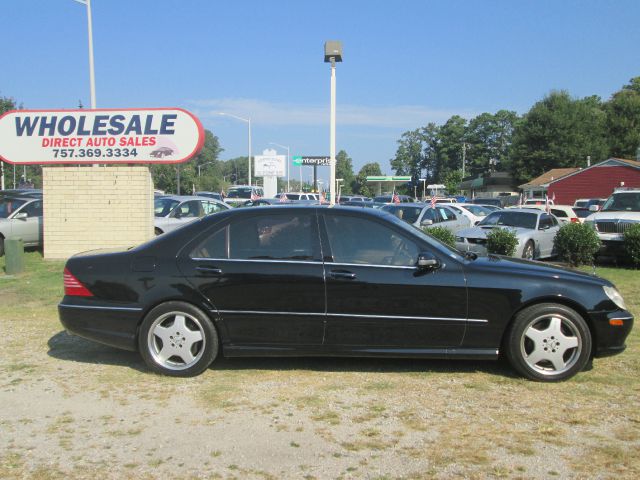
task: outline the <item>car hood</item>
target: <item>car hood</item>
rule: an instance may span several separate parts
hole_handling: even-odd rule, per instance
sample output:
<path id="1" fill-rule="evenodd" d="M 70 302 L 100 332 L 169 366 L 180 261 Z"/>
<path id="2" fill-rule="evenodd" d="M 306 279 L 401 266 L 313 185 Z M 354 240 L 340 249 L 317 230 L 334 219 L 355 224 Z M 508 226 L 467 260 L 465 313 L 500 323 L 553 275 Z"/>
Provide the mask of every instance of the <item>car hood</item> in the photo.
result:
<path id="1" fill-rule="evenodd" d="M 477 226 L 468 228 L 461 230 L 456 233 L 456 236 L 460 237 L 471 238 L 478 238 L 482 239 L 486 238 L 487 234 L 493 230 L 497 228 L 507 229 L 515 232 L 516 236 L 522 235 L 531 231 L 531 229 L 529 229 L 518 227 L 512 227 L 498 226 L 486 227 Z"/>
<path id="2" fill-rule="evenodd" d="M 491 270 L 495 272 L 542 276 L 550 278 L 556 278 L 569 279 L 599 285 L 607 285 L 612 286 L 612 283 L 596 275 L 575 270 L 565 267 L 537 261 L 533 261 L 517 258 L 491 254 L 485 257 L 481 256 L 469 261 L 469 267 L 472 269 Z"/>

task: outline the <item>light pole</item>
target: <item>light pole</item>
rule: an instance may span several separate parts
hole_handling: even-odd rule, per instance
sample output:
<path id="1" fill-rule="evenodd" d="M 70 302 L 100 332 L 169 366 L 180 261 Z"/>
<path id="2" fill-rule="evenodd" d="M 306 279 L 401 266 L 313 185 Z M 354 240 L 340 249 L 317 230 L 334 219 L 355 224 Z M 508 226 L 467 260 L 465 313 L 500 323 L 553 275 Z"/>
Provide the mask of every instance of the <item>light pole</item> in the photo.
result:
<path id="1" fill-rule="evenodd" d="M 331 96 L 330 119 L 330 198 L 330 206 L 335 205 L 335 192 L 336 188 L 335 175 L 336 160 L 335 158 L 336 142 L 335 136 L 336 122 L 336 85 L 335 66 L 336 62 L 342 62 L 342 45 L 340 41 L 327 41 L 324 45 L 324 63 L 331 63 Z"/>
<path id="2" fill-rule="evenodd" d="M 74 0 L 77 2 L 86 6 L 87 8 L 88 34 L 89 61 L 90 77 L 90 86 L 91 106 L 92 110 L 96 108 L 95 79 L 94 66 L 93 44 L 92 23 L 91 4 L 91 0 Z"/>
<path id="3" fill-rule="evenodd" d="M 289 192 L 290 190 L 290 176 L 289 172 L 290 168 L 290 148 L 289 146 L 285 146 L 274 142 L 269 142 L 270 145 L 274 145 L 276 146 L 287 150 L 287 166 L 286 170 L 287 180 L 287 190 L 285 191 Z"/>
<path id="4" fill-rule="evenodd" d="M 426 180 L 425 178 L 421 178 L 420 181 L 422 181 L 423 185 L 423 201 L 425 200 L 426 196 Z"/>
<path id="5" fill-rule="evenodd" d="M 224 116 L 228 116 L 247 123 L 248 125 L 248 183 L 250 187 L 252 183 L 251 176 L 251 157 L 252 153 L 251 142 L 251 118 L 246 118 L 240 117 L 235 115 L 223 112 L 218 112 L 218 114 Z"/>
<path id="6" fill-rule="evenodd" d="M 345 180 L 341 178 L 338 178 L 334 181 L 336 181 L 336 183 L 337 194 L 336 201 L 337 199 L 339 204 L 339 202 L 341 194 L 342 182 Z"/>

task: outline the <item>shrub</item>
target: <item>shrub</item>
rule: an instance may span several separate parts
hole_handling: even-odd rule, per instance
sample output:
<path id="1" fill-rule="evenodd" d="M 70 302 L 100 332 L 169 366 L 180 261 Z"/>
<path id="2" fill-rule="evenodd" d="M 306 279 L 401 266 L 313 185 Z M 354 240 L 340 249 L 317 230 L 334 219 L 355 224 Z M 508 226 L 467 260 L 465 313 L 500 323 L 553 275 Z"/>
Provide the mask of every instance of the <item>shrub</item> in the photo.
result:
<path id="1" fill-rule="evenodd" d="M 455 248 L 455 236 L 452 231 L 445 227 L 434 227 L 422 229 L 424 232 L 440 241 L 445 244 Z"/>
<path id="2" fill-rule="evenodd" d="M 515 232 L 510 229 L 496 228 L 487 234 L 487 244 L 486 244 L 488 253 L 510 256 L 513 256 L 517 248 L 518 242 Z"/>
<path id="3" fill-rule="evenodd" d="M 632 263 L 636 266 L 640 266 L 640 224 L 635 224 L 630 227 L 624 234 L 624 247 L 626 252 L 629 256 Z"/>
<path id="4" fill-rule="evenodd" d="M 567 262 L 572 266 L 578 266 L 584 264 L 592 264 L 594 260 L 595 255 L 601 247 L 601 242 L 594 228 L 588 224 L 576 223 L 569 223 L 562 226 L 559 230 L 554 240 L 554 247 L 559 259 Z"/>

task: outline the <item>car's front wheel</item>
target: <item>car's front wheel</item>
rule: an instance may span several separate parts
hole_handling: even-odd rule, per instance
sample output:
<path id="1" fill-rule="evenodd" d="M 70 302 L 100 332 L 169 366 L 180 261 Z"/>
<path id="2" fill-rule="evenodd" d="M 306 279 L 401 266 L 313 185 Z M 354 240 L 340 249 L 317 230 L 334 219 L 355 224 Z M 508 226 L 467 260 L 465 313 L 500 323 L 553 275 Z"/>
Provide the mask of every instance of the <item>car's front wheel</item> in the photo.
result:
<path id="1" fill-rule="evenodd" d="M 535 247 L 533 241 L 530 240 L 525 244 L 522 255 L 522 258 L 526 259 L 531 260 L 534 258 Z"/>
<path id="2" fill-rule="evenodd" d="M 582 316 L 572 309 L 560 304 L 547 303 L 528 307 L 517 314 L 507 333 L 505 340 L 506 355 L 514 369 L 527 378 L 539 381 L 550 382 L 566 380 L 582 370 L 588 364 L 591 354 L 592 340 L 589 328 Z"/>
<path id="3" fill-rule="evenodd" d="M 185 377 L 196 376 L 208 368 L 215 358 L 218 352 L 218 336 L 215 328 L 208 316 L 195 306 L 182 302 L 171 301 L 160 305 L 151 310 L 144 319 L 139 332 L 138 343 L 140 352 L 147 366 L 156 372 L 171 376 Z"/>

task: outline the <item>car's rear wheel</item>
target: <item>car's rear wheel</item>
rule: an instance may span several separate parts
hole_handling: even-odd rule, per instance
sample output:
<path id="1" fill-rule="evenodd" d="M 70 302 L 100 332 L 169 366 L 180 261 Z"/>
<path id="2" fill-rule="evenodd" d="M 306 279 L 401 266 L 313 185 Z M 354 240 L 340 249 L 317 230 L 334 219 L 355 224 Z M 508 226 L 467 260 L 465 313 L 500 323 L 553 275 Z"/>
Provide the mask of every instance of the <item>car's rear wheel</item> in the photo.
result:
<path id="1" fill-rule="evenodd" d="M 591 356 L 592 339 L 588 326 L 583 318 L 571 308 L 559 304 L 548 303 L 530 306 L 518 313 L 507 333 L 505 340 L 506 355 L 514 369 L 527 378 L 538 381 L 551 382 L 564 380 L 573 376 L 586 366 Z"/>
<path id="2" fill-rule="evenodd" d="M 534 256 L 535 249 L 533 241 L 528 241 L 525 245 L 523 250 L 522 257 L 522 258 L 526 259 L 531 260 L 535 257 Z"/>
<path id="3" fill-rule="evenodd" d="M 152 309 L 144 319 L 140 329 L 138 343 L 140 352 L 147 366 L 158 373 L 171 376 L 188 377 L 198 375 L 208 368 L 215 358 L 218 352 L 218 336 L 214 326 L 206 314 L 195 306 L 182 302 L 167 302 Z"/>

